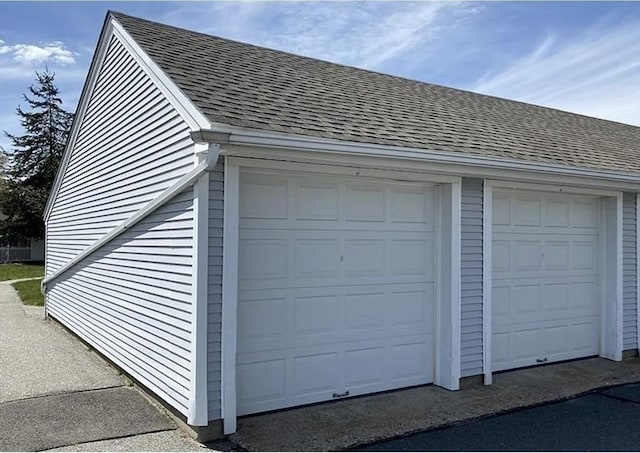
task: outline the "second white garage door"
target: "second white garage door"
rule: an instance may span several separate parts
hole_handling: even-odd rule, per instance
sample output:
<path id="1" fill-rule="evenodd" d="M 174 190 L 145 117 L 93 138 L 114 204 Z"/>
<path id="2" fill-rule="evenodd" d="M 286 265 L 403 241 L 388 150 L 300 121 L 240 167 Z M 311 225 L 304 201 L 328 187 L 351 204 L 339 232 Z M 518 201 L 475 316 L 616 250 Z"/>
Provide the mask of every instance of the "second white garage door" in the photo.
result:
<path id="1" fill-rule="evenodd" d="M 237 392 L 239 415 L 426 383 L 433 382 L 434 333 L 434 261 L 435 199 L 434 186 L 312 176 L 242 172 L 240 188 Z"/>
<path id="2" fill-rule="evenodd" d="M 594 197 L 576 195 L 522 191 L 496 191 L 493 198 L 492 287 L 492 316 L 493 320 L 492 351 L 492 366 L 494 371 L 594 355 L 599 353 L 599 237 L 599 200 Z"/>

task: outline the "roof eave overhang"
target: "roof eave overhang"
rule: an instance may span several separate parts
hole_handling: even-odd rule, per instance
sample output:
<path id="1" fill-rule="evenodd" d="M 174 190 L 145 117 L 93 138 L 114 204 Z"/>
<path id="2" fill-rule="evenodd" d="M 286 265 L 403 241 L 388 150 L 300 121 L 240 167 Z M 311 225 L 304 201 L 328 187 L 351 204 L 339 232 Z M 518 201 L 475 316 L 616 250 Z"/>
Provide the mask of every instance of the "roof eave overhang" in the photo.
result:
<path id="1" fill-rule="evenodd" d="M 196 132 L 202 141 L 219 142 L 223 147 L 222 155 L 232 155 L 238 153 L 233 151 L 233 147 L 245 147 L 266 148 L 272 150 L 292 151 L 321 154 L 335 154 L 409 160 L 445 166 L 458 175 L 491 178 L 496 178 L 496 171 L 505 173 L 511 172 L 515 174 L 546 175 L 558 177 L 577 178 L 601 182 L 608 186 L 612 183 L 621 190 L 640 191 L 640 174 L 614 171 L 600 169 L 557 165 L 529 160 L 477 155 L 461 152 L 444 151 L 357 142 L 353 142 L 290 134 L 275 133 L 223 125 L 217 125 L 215 129 Z"/>

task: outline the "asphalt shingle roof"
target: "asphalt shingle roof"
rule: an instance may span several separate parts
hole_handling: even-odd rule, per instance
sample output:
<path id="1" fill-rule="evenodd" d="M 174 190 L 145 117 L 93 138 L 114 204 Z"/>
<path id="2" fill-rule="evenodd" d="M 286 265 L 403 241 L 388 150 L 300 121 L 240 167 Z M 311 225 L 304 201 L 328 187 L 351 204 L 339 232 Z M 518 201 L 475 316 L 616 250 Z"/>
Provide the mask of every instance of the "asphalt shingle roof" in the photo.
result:
<path id="1" fill-rule="evenodd" d="M 117 13 L 111 13 L 140 46 L 212 122 L 254 129 L 373 144 L 402 146 L 433 151 L 443 151 L 640 174 L 640 127 L 585 116 L 519 102 L 406 79 L 327 62 L 173 27 Z"/>

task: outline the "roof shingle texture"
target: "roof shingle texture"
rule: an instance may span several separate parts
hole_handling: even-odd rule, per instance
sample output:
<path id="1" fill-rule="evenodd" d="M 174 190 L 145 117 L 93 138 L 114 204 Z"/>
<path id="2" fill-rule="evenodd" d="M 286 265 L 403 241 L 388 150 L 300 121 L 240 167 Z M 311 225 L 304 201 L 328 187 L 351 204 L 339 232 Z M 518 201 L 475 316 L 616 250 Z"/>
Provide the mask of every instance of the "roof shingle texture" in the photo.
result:
<path id="1" fill-rule="evenodd" d="M 111 13 L 138 44 L 212 122 L 254 129 L 347 141 L 467 154 L 640 174 L 640 127 L 613 122 L 528 104 L 425 83 L 336 64 L 198 33 L 116 13 Z"/>

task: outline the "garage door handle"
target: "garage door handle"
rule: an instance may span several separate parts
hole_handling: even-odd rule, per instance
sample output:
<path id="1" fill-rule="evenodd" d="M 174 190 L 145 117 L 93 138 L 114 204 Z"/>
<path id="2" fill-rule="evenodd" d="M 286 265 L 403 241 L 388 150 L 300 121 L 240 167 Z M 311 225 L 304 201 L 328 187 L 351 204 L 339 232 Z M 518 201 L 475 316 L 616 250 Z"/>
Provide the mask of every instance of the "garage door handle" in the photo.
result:
<path id="1" fill-rule="evenodd" d="M 543 363 L 547 362 L 548 359 L 546 357 L 543 359 L 537 359 L 536 362 L 539 363 Z"/>
<path id="2" fill-rule="evenodd" d="M 349 396 L 349 391 L 346 391 L 342 393 L 333 393 L 333 398 L 339 398 Z"/>

